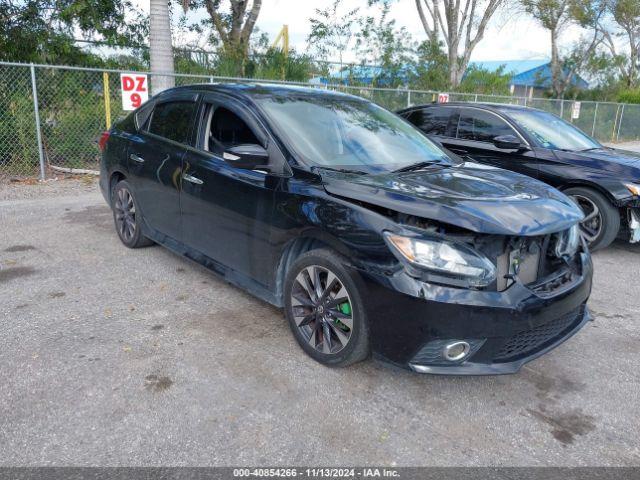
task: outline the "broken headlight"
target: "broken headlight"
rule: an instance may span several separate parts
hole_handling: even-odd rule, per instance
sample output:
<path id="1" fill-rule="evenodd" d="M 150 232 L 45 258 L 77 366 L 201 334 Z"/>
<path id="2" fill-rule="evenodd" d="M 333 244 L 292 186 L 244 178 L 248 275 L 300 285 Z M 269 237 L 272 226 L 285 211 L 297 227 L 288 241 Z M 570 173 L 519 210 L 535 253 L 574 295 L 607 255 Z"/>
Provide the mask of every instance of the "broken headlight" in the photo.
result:
<path id="1" fill-rule="evenodd" d="M 576 253 L 580 244 L 580 233 L 579 224 L 576 224 L 568 229 L 558 233 L 555 236 L 555 240 L 554 253 L 557 258 L 573 257 Z"/>
<path id="2" fill-rule="evenodd" d="M 394 254 L 402 261 L 429 273 L 432 280 L 462 286 L 483 287 L 492 283 L 496 278 L 496 267 L 488 258 L 465 244 L 455 243 L 439 238 L 408 237 L 385 232 L 384 237 Z"/>
<path id="3" fill-rule="evenodd" d="M 640 196 L 640 185 L 632 183 L 625 183 L 624 186 L 635 196 Z"/>

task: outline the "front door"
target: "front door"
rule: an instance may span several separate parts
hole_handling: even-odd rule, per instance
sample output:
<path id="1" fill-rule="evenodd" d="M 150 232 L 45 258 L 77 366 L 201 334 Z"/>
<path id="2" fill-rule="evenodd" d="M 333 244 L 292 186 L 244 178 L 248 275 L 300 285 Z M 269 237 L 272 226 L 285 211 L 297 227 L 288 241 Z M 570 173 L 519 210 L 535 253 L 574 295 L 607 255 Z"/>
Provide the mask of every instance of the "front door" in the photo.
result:
<path id="1" fill-rule="evenodd" d="M 196 109 L 195 99 L 192 94 L 190 99 L 176 100 L 156 104 L 147 123 L 132 140 L 128 149 L 128 163 L 130 178 L 140 210 L 147 226 L 159 233 L 166 235 L 176 240 L 180 240 L 180 190 L 182 162 L 186 151 L 185 147 L 189 142 Z"/>
<path id="2" fill-rule="evenodd" d="M 184 159 L 183 188 L 181 195 L 181 206 L 184 240 L 186 244 L 239 274 L 245 279 L 249 278 L 268 288 L 274 276 L 272 261 L 271 223 L 274 211 L 275 189 L 279 183 L 279 178 L 262 171 L 239 169 L 227 163 L 223 158 L 224 149 L 241 144 L 258 144 L 268 149 L 271 156 L 277 155 L 274 151 L 275 146 L 249 110 L 234 101 L 211 93 L 202 103 L 199 114 L 200 121 L 197 148 L 189 149 Z"/>

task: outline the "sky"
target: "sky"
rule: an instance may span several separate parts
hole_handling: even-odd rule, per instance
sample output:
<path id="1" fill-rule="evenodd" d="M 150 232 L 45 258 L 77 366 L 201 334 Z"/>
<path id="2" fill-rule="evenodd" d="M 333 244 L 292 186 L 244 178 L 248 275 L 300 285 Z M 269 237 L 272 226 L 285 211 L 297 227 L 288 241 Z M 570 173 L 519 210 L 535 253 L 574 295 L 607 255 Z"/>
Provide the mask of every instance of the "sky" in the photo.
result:
<path id="1" fill-rule="evenodd" d="M 489 25 L 483 39 L 473 51 L 472 60 L 523 60 L 549 58 L 550 46 L 549 34 L 532 19 L 523 14 L 515 14 L 511 11 L 496 16 Z M 304 52 L 307 46 L 306 39 L 310 31 L 309 18 L 312 17 L 316 8 L 326 8 L 332 4 L 332 0 L 263 0 L 257 26 L 262 32 L 266 32 L 270 39 L 274 39 L 284 24 L 289 25 L 290 45 L 300 52 Z M 416 41 L 426 38 L 417 13 L 414 0 L 396 0 L 391 9 L 391 16 L 396 19 L 397 25 L 406 27 Z M 569 44 L 578 39 L 581 33 L 579 29 L 571 28 L 561 38 L 561 43 Z M 366 0 L 342 0 L 341 5 L 345 10 L 366 6 Z M 140 9 L 148 13 L 149 5 L 148 0 L 134 0 Z M 189 13 L 189 19 L 196 19 L 207 12 Z M 179 44 L 186 40 L 192 41 L 197 39 L 188 38 L 174 38 L 174 44 Z M 344 61 L 358 61 L 352 53 L 347 53 Z M 507 0 L 508 4 L 516 3 L 513 0 Z M 207 46 L 200 43 L 201 48 Z"/>

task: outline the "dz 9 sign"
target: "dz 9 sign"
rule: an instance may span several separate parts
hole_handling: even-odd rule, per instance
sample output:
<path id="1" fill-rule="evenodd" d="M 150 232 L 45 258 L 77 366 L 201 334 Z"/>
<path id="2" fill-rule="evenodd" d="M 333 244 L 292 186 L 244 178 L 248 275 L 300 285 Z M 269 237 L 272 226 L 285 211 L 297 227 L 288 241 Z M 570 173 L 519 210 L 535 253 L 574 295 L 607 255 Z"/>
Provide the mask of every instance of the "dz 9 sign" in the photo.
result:
<path id="1" fill-rule="evenodd" d="M 121 82 L 122 100 L 122 108 L 126 111 L 134 110 L 148 100 L 148 84 L 147 75 L 143 74 L 126 74 L 122 73 L 120 77 Z"/>

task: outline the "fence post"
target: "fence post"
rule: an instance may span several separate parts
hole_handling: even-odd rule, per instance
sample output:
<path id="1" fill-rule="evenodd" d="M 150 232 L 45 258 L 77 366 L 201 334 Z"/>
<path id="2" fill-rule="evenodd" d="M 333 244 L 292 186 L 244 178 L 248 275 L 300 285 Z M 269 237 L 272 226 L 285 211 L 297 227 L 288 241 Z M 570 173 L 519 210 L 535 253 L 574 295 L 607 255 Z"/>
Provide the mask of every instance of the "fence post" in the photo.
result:
<path id="1" fill-rule="evenodd" d="M 411 90 L 408 90 L 407 93 L 407 107 L 411 107 Z"/>
<path id="2" fill-rule="evenodd" d="M 595 106 L 593 123 L 592 130 L 592 137 L 595 137 L 595 131 L 597 114 L 599 102 L 596 102 Z"/>
<path id="3" fill-rule="evenodd" d="M 474 99 L 474 103 L 477 103 L 478 101 L 478 95 L 476 92 Z"/>
<path id="4" fill-rule="evenodd" d="M 111 126 L 110 101 L 110 97 L 109 78 L 108 72 L 103 72 L 103 92 L 104 100 L 105 116 L 105 120 L 106 130 L 110 130 Z"/>
<path id="5" fill-rule="evenodd" d="M 620 118 L 618 122 L 618 127 L 616 137 L 616 142 L 620 141 L 619 140 L 620 131 L 623 117 L 625 108 L 625 104 L 622 104 L 622 108 L 620 114 Z"/>
<path id="6" fill-rule="evenodd" d="M 42 139 L 41 134 L 41 128 L 39 112 L 36 81 L 35 70 L 34 63 L 30 63 L 30 68 L 32 88 L 32 94 L 34 105 L 34 109 L 36 128 L 36 133 L 38 148 L 40 168 L 40 180 L 43 181 L 45 180 L 45 174 L 44 155 Z"/>
<path id="7" fill-rule="evenodd" d="M 214 83 L 214 79 L 213 76 L 210 76 L 209 81 L 209 83 L 213 84 Z"/>
<path id="8" fill-rule="evenodd" d="M 614 140 L 615 135 L 618 123 L 618 116 L 620 108 L 620 104 L 617 105 L 616 115 L 615 115 L 613 128 L 611 136 L 611 142 L 615 141 Z"/>
<path id="9" fill-rule="evenodd" d="M 563 118 L 564 108 L 564 101 L 562 98 L 560 101 L 561 105 L 560 106 L 560 118 Z"/>

